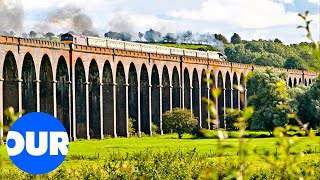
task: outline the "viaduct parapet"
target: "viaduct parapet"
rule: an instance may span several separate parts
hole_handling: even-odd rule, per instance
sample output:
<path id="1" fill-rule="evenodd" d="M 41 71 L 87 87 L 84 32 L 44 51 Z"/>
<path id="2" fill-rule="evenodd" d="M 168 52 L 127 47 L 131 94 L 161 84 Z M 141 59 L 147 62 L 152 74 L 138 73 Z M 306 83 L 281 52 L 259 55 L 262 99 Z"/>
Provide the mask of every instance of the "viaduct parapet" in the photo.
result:
<path id="1" fill-rule="evenodd" d="M 9 107 L 14 107 L 16 111 L 35 112 L 44 112 L 54 115 L 62 122 L 72 140 L 79 138 L 102 138 L 107 135 L 129 137 L 128 127 L 129 119 L 134 119 L 134 127 L 138 136 L 142 133 L 152 135 L 151 125 L 156 124 L 159 128 L 159 133 L 163 133 L 162 126 L 162 113 L 176 107 L 191 109 L 198 119 L 200 128 L 213 128 L 206 120 L 209 115 L 206 108 L 206 103 L 202 101 L 202 97 L 212 98 L 209 91 L 213 87 L 222 88 L 222 94 L 217 100 L 217 106 L 219 110 L 221 127 L 225 127 L 224 116 L 227 108 L 242 109 L 247 101 L 247 89 L 243 79 L 249 72 L 267 67 L 246 64 L 242 64 L 192 57 L 167 55 L 76 45 L 70 45 L 57 42 L 0 36 L 0 120 L 5 126 L 8 122 L 8 117 L 4 115 L 4 110 Z M 310 85 L 317 74 L 313 72 L 287 69 L 277 69 L 278 71 L 287 73 L 287 84 L 292 87 L 301 84 Z M 232 87 L 242 84 L 245 88 L 245 92 L 241 92 Z M 202 78 L 210 78 L 214 83 L 210 85 Z M 0 129 L 0 136 L 3 137 L 3 130 Z M 243 94 L 243 101 L 239 100 Z"/>

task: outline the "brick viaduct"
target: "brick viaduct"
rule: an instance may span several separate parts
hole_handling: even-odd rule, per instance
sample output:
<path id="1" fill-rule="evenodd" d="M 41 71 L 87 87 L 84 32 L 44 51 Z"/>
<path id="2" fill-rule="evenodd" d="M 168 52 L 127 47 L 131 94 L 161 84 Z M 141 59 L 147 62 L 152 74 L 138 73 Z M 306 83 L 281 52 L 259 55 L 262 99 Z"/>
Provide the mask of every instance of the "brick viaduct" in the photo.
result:
<path id="1" fill-rule="evenodd" d="M 162 133 L 162 113 L 176 107 L 184 107 L 192 110 L 194 114 L 198 119 L 200 127 L 210 128 L 210 124 L 206 122 L 208 115 L 205 102 L 201 101 L 201 97 L 210 97 L 210 88 L 214 86 L 223 90 L 217 104 L 222 119 L 220 124 L 224 125 L 223 116 L 226 108 L 243 108 L 246 100 L 240 101 L 241 92 L 247 97 L 247 91 L 242 92 L 233 88 L 233 84 L 237 85 L 244 84 L 243 77 L 255 69 L 266 68 L 254 65 L 225 62 L 182 56 L 172 56 L 95 47 L 90 47 L 78 45 L 69 45 L 56 42 L 0 36 L 0 122 L 7 123 L 9 118 L 4 115 L 4 109 L 11 106 L 20 111 L 24 109 L 26 113 L 37 111 L 45 112 L 54 115 L 63 123 L 71 139 L 84 138 L 102 138 L 106 135 L 117 136 L 129 136 L 128 127 L 128 118 L 137 120 L 133 123 L 138 135 L 142 133 L 152 135 L 151 126 L 154 122 L 159 128 L 159 133 Z M 278 69 L 279 71 L 288 73 L 287 84 L 292 87 L 302 83 L 308 86 L 317 75 L 316 73 L 296 70 Z M 213 79 L 214 85 L 210 85 L 201 79 L 205 77 Z M 4 131 L 0 130 L 1 137 Z"/>

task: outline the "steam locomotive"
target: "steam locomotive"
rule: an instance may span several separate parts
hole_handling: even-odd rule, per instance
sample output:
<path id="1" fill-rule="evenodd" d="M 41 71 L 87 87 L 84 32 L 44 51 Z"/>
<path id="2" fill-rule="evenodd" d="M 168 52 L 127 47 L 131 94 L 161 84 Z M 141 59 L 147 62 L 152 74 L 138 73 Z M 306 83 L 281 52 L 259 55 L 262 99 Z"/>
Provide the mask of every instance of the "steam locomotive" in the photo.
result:
<path id="1" fill-rule="evenodd" d="M 69 44 L 71 43 L 80 45 L 100 47 L 105 47 L 113 49 L 118 49 L 125 50 L 142 52 L 153 53 L 168 55 L 179 55 L 193 57 L 206 58 L 221 61 L 225 61 L 225 55 L 220 52 L 206 51 L 208 52 L 200 51 L 183 49 L 160 46 L 151 45 L 149 44 L 139 43 L 109 39 L 100 38 L 80 35 L 79 35 L 67 33 L 61 36 L 61 42 Z"/>

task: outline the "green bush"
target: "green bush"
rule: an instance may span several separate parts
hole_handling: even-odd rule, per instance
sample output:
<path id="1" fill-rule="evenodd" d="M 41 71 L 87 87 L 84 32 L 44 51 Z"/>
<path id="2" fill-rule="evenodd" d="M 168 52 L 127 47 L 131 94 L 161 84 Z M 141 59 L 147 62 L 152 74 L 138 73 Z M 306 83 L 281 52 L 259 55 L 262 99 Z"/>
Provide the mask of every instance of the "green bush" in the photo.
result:
<path id="1" fill-rule="evenodd" d="M 237 122 L 237 117 L 238 119 L 241 115 L 242 117 L 242 112 L 241 110 L 233 109 L 227 109 L 226 120 L 226 125 L 228 130 L 234 130 L 239 129 L 233 125 Z"/>
<path id="2" fill-rule="evenodd" d="M 176 108 L 175 107 L 172 111 L 168 111 L 163 114 L 163 130 L 166 132 L 171 132 L 178 133 L 178 137 L 181 138 L 184 133 L 192 133 L 198 123 L 197 119 L 195 119 L 191 111 L 191 110 Z"/>
<path id="3" fill-rule="evenodd" d="M 134 123 L 136 120 L 132 118 L 129 118 L 128 121 L 128 128 L 129 134 L 130 136 L 134 136 L 136 132 L 136 129 L 134 127 Z"/>

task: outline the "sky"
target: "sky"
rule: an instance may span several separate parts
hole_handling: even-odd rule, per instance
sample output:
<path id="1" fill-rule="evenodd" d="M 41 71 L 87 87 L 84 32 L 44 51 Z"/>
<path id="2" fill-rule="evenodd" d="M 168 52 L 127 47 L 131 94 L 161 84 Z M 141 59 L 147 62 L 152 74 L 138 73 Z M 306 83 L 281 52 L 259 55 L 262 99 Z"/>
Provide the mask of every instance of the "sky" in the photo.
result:
<path id="1" fill-rule="evenodd" d="M 310 10 L 310 19 L 313 19 L 312 28 L 314 39 L 318 40 L 319 34 L 319 15 L 318 0 L 89 0 L 0 0 L 0 2 L 6 3 L 6 11 L 18 6 L 23 11 L 21 32 L 28 32 L 35 29 L 39 31 L 59 33 L 71 30 L 78 31 L 74 28 L 84 28 L 89 27 L 89 30 L 96 31 L 100 36 L 109 31 L 129 32 L 136 38 L 139 31 L 144 32 L 151 28 L 165 34 L 169 32 L 180 32 L 188 30 L 194 32 L 215 34 L 220 33 L 226 36 L 229 40 L 233 33 L 238 33 L 242 39 L 249 40 L 256 39 L 266 39 L 266 40 L 278 38 L 287 44 L 296 43 L 307 41 L 305 37 L 306 32 L 302 29 L 297 29 L 297 25 L 304 25 L 303 20 L 296 15 L 303 12 Z M 3 18 L 10 16 L 8 15 L 2 16 L 4 10 L 0 8 L 0 27 L 5 29 L 11 26 L 12 19 L 3 27 Z M 88 25 L 82 26 L 78 22 L 74 22 L 78 17 L 82 17 Z M 74 16 L 69 19 L 68 16 Z"/>

